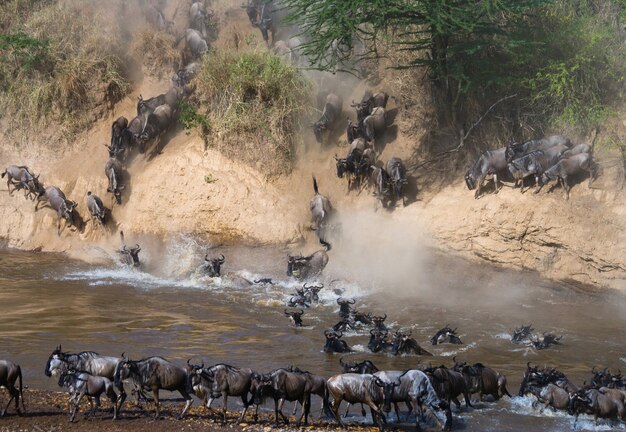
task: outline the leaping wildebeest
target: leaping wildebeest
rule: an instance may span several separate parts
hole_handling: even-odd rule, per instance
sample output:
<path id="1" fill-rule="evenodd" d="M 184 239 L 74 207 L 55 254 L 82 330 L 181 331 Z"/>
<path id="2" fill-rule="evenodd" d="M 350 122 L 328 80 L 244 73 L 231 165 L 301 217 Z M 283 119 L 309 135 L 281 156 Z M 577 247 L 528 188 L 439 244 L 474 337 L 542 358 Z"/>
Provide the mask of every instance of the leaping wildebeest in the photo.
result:
<path id="1" fill-rule="evenodd" d="M 33 176 L 30 172 L 28 166 L 23 166 L 9 165 L 1 175 L 2 179 L 7 175 L 7 187 L 10 196 L 16 190 L 25 189 L 25 197 L 27 198 L 32 195 L 35 200 L 43 191 L 43 186 L 38 182 L 39 175 Z M 14 188 L 12 192 L 10 188 L 11 184 Z"/>
<path id="2" fill-rule="evenodd" d="M 325 104 L 320 118 L 317 122 L 313 124 L 313 131 L 318 143 L 323 144 L 325 140 L 324 136 L 328 134 L 333 128 L 341 113 L 342 107 L 342 101 L 341 97 L 333 93 L 329 93 L 326 98 Z"/>
<path id="3" fill-rule="evenodd" d="M 70 422 L 73 422 L 76 414 L 79 409 L 81 400 L 84 396 L 88 397 L 92 408 L 87 415 L 94 413 L 100 406 L 100 398 L 103 393 L 107 396 L 113 405 L 114 413 L 113 420 L 117 419 L 117 395 L 112 381 L 105 377 L 93 375 L 86 372 L 82 372 L 71 370 L 61 372 L 58 383 L 59 387 L 66 387 L 70 394 Z M 96 403 L 93 407 L 92 397 L 95 398 Z"/>
<path id="4" fill-rule="evenodd" d="M 120 235 L 122 244 L 122 248 L 118 251 L 121 255 L 122 263 L 130 267 L 140 267 L 140 262 L 138 254 L 141 250 L 140 244 L 137 244 L 133 247 L 128 248 L 125 242 L 124 235 L 123 231 L 120 231 Z"/>
<path id="5" fill-rule="evenodd" d="M 321 273 L 327 264 L 329 259 L 328 255 L 326 252 L 329 248 L 330 245 L 323 240 L 319 239 L 321 243 L 326 246 L 326 250 L 320 250 L 308 256 L 304 256 L 300 255 L 296 256 L 288 255 L 287 275 L 295 278 L 299 280 L 306 280 L 314 277 Z"/>
<path id="6" fill-rule="evenodd" d="M 430 339 L 432 345 L 435 345 L 443 343 L 462 344 L 461 339 L 457 336 L 456 329 L 457 328 L 453 329 L 447 325 L 445 327 L 437 331 L 435 335 Z"/>
<path id="7" fill-rule="evenodd" d="M 15 399 L 15 408 L 17 413 L 21 415 L 23 410 L 25 412 L 23 393 L 23 388 L 21 367 L 13 362 L 6 360 L 0 360 L 0 388 L 4 387 L 8 390 L 10 397 L 4 409 L 0 414 L 2 418 L 6 413 L 11 402 Z M 19 388 L 14 387 L 18 379 L 19 381 Z M 19 405 L 20 399 L 21 401 L 22 411 L 20 411 Z"/>
<path id="8" fill-rule="evenodd" d="M 78 204 L 72 200 L 67 200 L 65 195 L 57 186 L 48 186 L 40 196 L 38 196 L 34 211 L 37 211 L 40 202 L 46 201 L 49 206 L 56 211 L 58 216 L 57 225 L 57 233 L 60 234 L 61 228 L 60 224 L 61 222 L 61 218 L 65 219 L 66 224 L 73 225 L 75 209 Z"/>
<path id="9" fill-rule="evenodd" d="M 152 392 L 155 404 L 155 419 L 160 416 L 159 390 L 178 391 L 186 401 L 185 407 L 178 418 L 182 418 L 193 402 L 192 398 L 187 391 L 187 372 L 181 367 L 175 365 L 162 357 L 150 357 L 136 361 L 123 357 L 116 366 L 114 376 L 114 380 L 116 387 L 121 386 L 123 381 L 130 380 L 141 389 L 151 390 Z"/>
<path id="10" fill-rule="evenodd" d="M 221 255 L 217 258 L 209 258 L 207 253 L 204 258 L 205 262 L 203 269 L 209 277 L 219 277 L 221 273 L 221 266 L 225 261 L 224 255 Z"/>
<path id="11" fill-rule="evenodd" d="M 200 366 L 189 365 L 190 369 L 189 374 L 189 387 L 198 397 L 202 399 L 207 408 L 211 409 L 212 400 L 221 396 L 224 398 L 222 410 L 223 421 L 226 422 L 226 417 L 228 396 L 241 397 L 244 407 L 238 421 L 242 422 L 249 406 L 251 405 L 252 397 L 248 398 L 248 393 L 250 392 L 253 372 L 249 369 L 240 368 L 224 364 L 217 364 L 208 368 L 204 368 L 204 363 Z"/>
<path id="12" fill-rule="evenodd" d="M 401 159 L 397 157 L 393 157 L 386 163 L 386 169 L 393 194 L 394 199 L 395 201 L 402 200 L 404 206 L 406 202 L 403 190 L 407 183 L 406 172 L 405 166 Z"/>
<path id="13" fill-rule="evenodd" d="M 319 193 L 318 184 L 315 176 L 313 176 L 314 197 L 310 201 L 309 206 L 311 214 L 312 224 L 312 229 L 315 230 L 317 235 L 320 240 L 325 240 L 325 229 L 333 209 L 329 199 L 325 196 Z"/>
<path id="14" fill-rule="evenodd" d="M 49 377 L 63 373 L 72 370 L 85 372 L 95 376 L 104 377 L 113 380 L 117 365 L 121 360 L 121 358 L 109 356 L 104 356 L 92 351 L 85 351 L 77 353 L 73 353 L 63 352 L 60 344 L 50 355 L 45 368 L 45 375 Z M 123 385 L 120 383 L 115 385 L 120 392 L 119 403 L 116 409 L 120 409 L 126 397 Z"/>
<path id="15" fill-rule="evenodd" d="M 107 192 L 112 193 L 118 205 L 122 203 L 122 190 L 126 187 L 121 184 L 123 168 L 121 162 L 116 158 L 109 158 L 105 166 L 105 173 L 108 179 L 108 183 Z"/>

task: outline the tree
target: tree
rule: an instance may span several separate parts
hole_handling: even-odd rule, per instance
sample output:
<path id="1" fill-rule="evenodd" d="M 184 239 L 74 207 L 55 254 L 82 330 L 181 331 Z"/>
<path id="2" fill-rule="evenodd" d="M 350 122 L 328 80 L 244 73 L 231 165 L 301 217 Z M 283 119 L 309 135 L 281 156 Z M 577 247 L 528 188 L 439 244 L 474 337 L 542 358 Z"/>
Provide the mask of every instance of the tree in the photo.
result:
<path id="1" fill-rule="evenodd" d="M 531 43 L 522 37 L 521 26 L 528 26 L 527 17 L 551 0 L 305 0 L 283 0 L 282 4 L 290 11 L 288 19 L 298 25 L 306 41 L 301 52 L 308 57 L 315 68 L 331 71 L 355 69 L 351 59 L 361 60 L 379 57 L 377 49 L 381 42 L 389 43 L 397 49 L 414 52 L 413 60 L 406 64 L 398 64 L 397 67 L 428 67 L 433 85 L 440 100 L 446 120 L 453 125 L 464 121 L 459 118 L 462 97 L 478 87 L 483 89 L 492 81 L 501 79 L 506 72 L 485 62 L 497 61 L 498 53 L 520 44 Z"/>

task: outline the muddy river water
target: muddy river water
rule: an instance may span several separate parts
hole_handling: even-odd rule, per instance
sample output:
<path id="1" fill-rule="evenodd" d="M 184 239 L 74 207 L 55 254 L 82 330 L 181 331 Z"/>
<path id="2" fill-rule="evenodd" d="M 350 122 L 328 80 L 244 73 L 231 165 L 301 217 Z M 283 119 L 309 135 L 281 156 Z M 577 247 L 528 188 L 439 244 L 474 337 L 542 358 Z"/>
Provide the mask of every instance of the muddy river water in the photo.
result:
<path id="1" fill-rule="evenodd" d="M 25 383 L 32 387 L 56 390 L 56 382 L 43 376 L 47 356 L 58 343 L 67 351 L 93 350 L 102 354 L 119 355 L 123 352 L 135 359 L 156 354 L 182 364 L 189 358 L 207 363 L 225 362 L 264 371 L 293 364 L 328 377 L 339 372 L 339 355 L 323 354 L 324 330 L 338 321 L 336 300 L 339 295 L 355 299 L 358 309 L 388 316 L 387 323 L 393 328 L 411 329 L 418 342 L 436 356 L 427 359 L 416 356 L 394 357 L 366 352 L 368 329 L 348 333 L 343 337 L 357 352 L 345 356 L 351 360 L 371 359 L 380 369 L 406 369 L 429 363 L 451 365 L 453 356 L 469 362 L 482 362 L 508 375 L 508 390 L 515 396 L 526 362 L 559 367 L 577 384 L 589 379 L 592 366 L 626 369 L 626 298 L 623 294 L 546 281 L 534 274 L 508 271 L 431 253 L 421 256 L 416 271 L 425 276 L 384 283 L 337 278 L 331 265 L 324 275 L 320 302 L 304 312 L 304 328 L 292 328 L 283 313 L 286 300 L 297 285 L 287 280 L 284 267 L 285 251 L 257 248 L 218 251 L 228 256 L 225 271 L 232 275 L 217 280 L 195 276 L 188 265 L 184 271 L 165 271 L 163 262 L 138 272 L 112 264 L 89 264 L 53 254 L 0 251 L 0 357 L 11 359 L 22 365 Z M 467 431 L 572 430 L 573 419 L 567 415 L 531 408 L 532 399 L 515 397 L 495 403 L 481 403 L 478 409 L 455 411 L 454 429 Z M 510 331 L 523 323 L 532 323 L 535 329 L 563 335 L 562 345 L 542 351 L 510 343 Z M 431 346 L 428 341 L 436 329 L 448 323 L 458 331 L 464 344 Z M 586 419 L 577 423 L 577 429 L 601 430 L 626 429 Z M 272 277 L 277 284 L 244 286 L 239 278 Z"/>

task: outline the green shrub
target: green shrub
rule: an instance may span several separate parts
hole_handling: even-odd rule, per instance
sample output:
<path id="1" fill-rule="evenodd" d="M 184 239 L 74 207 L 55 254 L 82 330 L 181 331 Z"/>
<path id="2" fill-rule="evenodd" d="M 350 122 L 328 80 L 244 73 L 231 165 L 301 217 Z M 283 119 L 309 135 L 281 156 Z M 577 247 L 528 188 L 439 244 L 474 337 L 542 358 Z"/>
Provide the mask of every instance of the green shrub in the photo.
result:
<path id="1" fill-rule="evenodd" d="M 296 68 L 267 51 L 251 52 L 217 52 L 206 55 L 196 79 L 196 112 L 190 118 L 197 122 L 197 113 L 202 110 L 210 118 L 211 132 L 207 139 L 229 157 L 240 159 L 269 175 L 283 174 L 291 170 L 295 144 L 299 139 L 300 119 L 309 105 L 311 87 L 309 83 Z"/>

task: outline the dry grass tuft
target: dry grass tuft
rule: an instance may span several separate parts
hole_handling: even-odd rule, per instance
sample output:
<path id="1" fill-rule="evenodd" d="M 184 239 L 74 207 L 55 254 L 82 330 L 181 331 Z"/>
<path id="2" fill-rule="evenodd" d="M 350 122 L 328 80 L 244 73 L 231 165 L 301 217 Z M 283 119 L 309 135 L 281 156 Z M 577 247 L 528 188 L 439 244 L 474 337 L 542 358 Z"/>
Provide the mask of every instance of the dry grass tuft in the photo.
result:
<path id="1" fill-rule="evenodd" d="M 137 35 L 132 47 L 134 57 L 142 60 L 145 70 L 150 74 L 160 78 L 178 68 L 180 57 L 180 50 L 174 47 L 176 40 L 174 36 L 164 32 L 147 29 L 142 31 Z"/>

